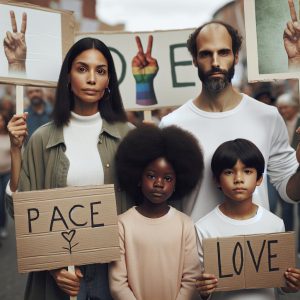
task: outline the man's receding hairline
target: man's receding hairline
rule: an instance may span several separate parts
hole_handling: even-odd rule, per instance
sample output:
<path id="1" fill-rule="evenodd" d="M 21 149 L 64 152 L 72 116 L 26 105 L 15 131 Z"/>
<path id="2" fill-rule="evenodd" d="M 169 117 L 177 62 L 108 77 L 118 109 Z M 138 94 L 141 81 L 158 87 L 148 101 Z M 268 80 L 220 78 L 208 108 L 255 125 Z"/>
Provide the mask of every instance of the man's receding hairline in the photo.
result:
<path id="1" fill-rule="evenodd" d="M 209 23 L 203 26 L 201 30 L 199 31 L 198 35 L 198 37 L 200 33 L 207 27 L 212 26 L 219 27 L 223 27 L 229 35 L 231 38 L 231 36 L 228 30 L 225 25 L 217 22 L 211 22 L 213 23 Z"/>
<path id="2" fill-rule="evenodd" d="M 224 24 L 222 24 L 217 22 L 213 22 L 211 23 L 206 24 L 200 31 L 199 31 L 197 36 L 196 39 L 198 39 L 198 36 L 199 38 L 201 32 L 208 26 L 212 25 L 214 26 L 215 24 L 217 28 L 219 26 L 224 28 L 229 36 L 231 41 L 231 47 L 233 50 L 233 39 L 230 33 Z"/>

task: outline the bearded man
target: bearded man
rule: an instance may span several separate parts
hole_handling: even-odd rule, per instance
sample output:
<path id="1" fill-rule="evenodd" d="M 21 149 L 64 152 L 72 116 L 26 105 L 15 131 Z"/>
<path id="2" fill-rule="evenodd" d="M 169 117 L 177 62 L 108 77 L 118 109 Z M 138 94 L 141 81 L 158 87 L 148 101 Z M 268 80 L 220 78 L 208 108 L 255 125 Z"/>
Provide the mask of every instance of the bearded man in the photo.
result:
<path id="1" fill-rule="evenodd" d="M 45 124 L 49 122 L 52 118 L 51 119 L 52 108 L 50 104 L 44 100 L 44 93 L 42 88 L 38 87 L 27 87 L 26 94 L 29 101 L 29 105 L 26 110 L 28 113 L 27 123 L 28 131 L 28 136 L 27 141 L 36 129 Z"/>
<path id="2" fill-rule="evenodd" d="M 209 212 L 222 201 L 222 194 L 218 189 L 213 181 L 210 165 L 213 153 L 221 143 L 238 138 L 244 138 L 253 142 L 263 154 L 267 168 L 264 177 L 268 173 L 272 182 L 284 200 L 293 203 L 300 201 L 300 171 L 299 167 L 300 155 L 300 146 L 297 151 L 290 147 L 285 123 L 275 107 L 271 107 L 235 90 L 231 82 L 234 72 L 234 68 L 238 61 L 242 39 L 237 31 L 228 24 L 217 21 L 211 21 L 198 28 L 190 35 L 187 44 L 193 59 L 193 64 L 198 70 L 198 74 L 202 84 L 201 92 L 195 99 L 191 99 L 182 106 L 162 119 L 160 126 L 176 125 L 192 133 L 198 139 L 203 150 L 205 166 L 205 171 L 202 184 L 198 186 L 188 198 L 184 199 L 182 210 L 190 215 L 195 222 Z M 263 180 L 261 186 L 257 188 L 254 197 L 254 201 L 265 208 L 269 208 L 267 188 L 267 181 Z"/>

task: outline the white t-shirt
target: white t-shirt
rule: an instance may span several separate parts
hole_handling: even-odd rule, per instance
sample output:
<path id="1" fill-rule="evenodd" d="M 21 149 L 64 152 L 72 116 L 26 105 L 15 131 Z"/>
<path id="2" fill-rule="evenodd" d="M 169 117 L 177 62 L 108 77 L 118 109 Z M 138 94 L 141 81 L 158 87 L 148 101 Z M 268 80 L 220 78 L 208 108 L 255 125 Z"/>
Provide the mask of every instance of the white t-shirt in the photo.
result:
<path id="1" fill-rule="evenodd" d="M 263 233 L 284 232 L 285 230 L 283 220 L 261 206 L 259 206 L 255 216 L 246 220 L 238 220 L 230 218 L 222 213 L 218 205 L 217 207 L 201 219 L 195 224 L 197 235 L 198 252 L 201 264 L 203 268 L 203 250 L 202 246 L 204 238 L 222 237 Z M 271 288 L 266 289 L 260 289 L 242 290 L 226 292 L 216 292 L 211 295 L 210 300 L 272 300 L 276 299 L 275 289 Z"/>
<path id="2" fill-rule="evenodd" d="M 290 147 L 285 123 L 275 107 L 266 105 L 244 94 L 242 100 L 234 109 L 223 112 L 208 112 L 201 110 L 195 106 L 191 100 L 173 112 L 163 118 L 160 127 L 175 125 L 190 132 L 198 139 L 203 151 L 205 169 L 202 184 L 197 186 L 190 196 L 185 198 L 183 204 L 185 212 L 190 215 L 195 222 L 209 212 L 222 201 L 222 194 L 217 188 L 213 180 L 210 164 L 213 153 L 220 144 L 226 141 L 241 138 L 247 139 L 253 142 L 260 150 L 263 154 L 271 181 L 276 187 L 283 199 L 290 201 L 286 193 L 286 185 L 290 176 L 296 172 L 298 164 L 294 150 Z M 267 189 L 267 181 L 263 179 L 263 183 L 256 190 L 254 194 L 254 202 L 268 209 L 269 207 Z"/>

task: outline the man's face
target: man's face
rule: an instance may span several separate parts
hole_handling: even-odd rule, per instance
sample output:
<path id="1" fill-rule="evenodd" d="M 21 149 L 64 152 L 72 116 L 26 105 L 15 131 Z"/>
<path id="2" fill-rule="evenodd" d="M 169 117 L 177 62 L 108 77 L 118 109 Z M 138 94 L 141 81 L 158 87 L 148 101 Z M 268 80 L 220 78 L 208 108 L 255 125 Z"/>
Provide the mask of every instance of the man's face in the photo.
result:
<path id="1" fill-rule="evenodd" d="M 27 96 L 30 101 L 30 102 L 33 106 L 42 104 L 43 102 L 43 90 L 40 88 L 36 87 L 28 87 L 27 92 Z"/>
<path id="2" fill-rule="evenodd" d="M 234 56 L 232 49 L 232 42 L 231 37 L 225 27 L 219 24 L 209 24 L 202 29 L 197 38 L 197 56 L 194 60 L 194 64 L 198 70 L 198 75 L 203 84 L 203 88 L 204 88 L 211 93 L 216 93 L 220 92 L 231 83 L 231 80 L 234 75 L 234 67 L 238 60 L 238 55 Z"/>
<path id="3" fill-rule="evenodd" d="M 289 121 L 295 118 L 298 113 L 298 107 L 296 106 L 284 104 L 280 104 L 282 105 L 278 105 L 278 109 L 280 113 L 285 121 Z"/>
<path id="4" fill-rule="evenodd" d="M 29 99 L 30 100 L 35 97 L 42 98 L 43 98 L 43 93 L 42 89 L 37 87 L 38 88 L 32 87 L 28 87 L 27 90 L 27 96 Z"/>

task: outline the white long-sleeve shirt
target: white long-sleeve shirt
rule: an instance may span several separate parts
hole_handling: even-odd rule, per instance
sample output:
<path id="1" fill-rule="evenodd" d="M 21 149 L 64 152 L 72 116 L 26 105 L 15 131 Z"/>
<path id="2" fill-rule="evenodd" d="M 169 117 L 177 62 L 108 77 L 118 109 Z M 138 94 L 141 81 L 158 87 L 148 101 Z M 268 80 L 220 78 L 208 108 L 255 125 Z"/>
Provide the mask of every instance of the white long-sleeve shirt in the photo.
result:
<path id="1" fill-rule="evenodd" d="M 223 214 L 219 208 L 219 205 L 217 207 L 201 219 L 195 224 L 197 235 L 198 250 L 201 266 L 205 265 L 203 253 L 203 240 L 207 238 L 220 237 L 225 237 L 239 235 L 245 235 L 263 233 L 284 232 L 285 230 L 283 220 L 259 205 L 256 215 L 246 220 L 239 220 L 233 219 Z M 255 289 L 241 290 L 226 292 L 214 292 L 208 300 L 273 300 L 277 299 L 277 294 L 274 288 L 267 288 L 265 289 Z"/>
<path id="2" fill-rule="evenodd" d="M 280 193 L 281 197 L 287 201 L 291 201 L 286 194 L 286 186 L 289 179 L 296 171 L 298 164 L 294 150 L 289 145 L 287 130 L 284 122 L 282 118 L 275 107 L 266 105 L 244 94 L 241 102 L 234 109 L 223 112 L 208 112 L 201 110 L 193 104 L 192 99 L 173 112 L 163 118 L 160 126 L 165 127 L 171 125 L 175 125 L 190 132 L 198 139 L 203 150 L 205 170 L 201 186 L 198 185 L 192 194 L 184 200 L 184 212 L 190 215 L 195 222 L 209 212 L 220 203 L 222 196 L 213 179 L 210 165 L 212 156 L 217 147 L 222 143 L 226 141 L 238 138 L 242 138 L 250 140 L 259 148 L 263 155 L 266 163 L 268 173 L 272 182 Z M 263 180 L 262 184 L 256 190 L 254 194 L 254 202 L 268 209 L 269 205 L 267 189 L 267 181 Z"/>

